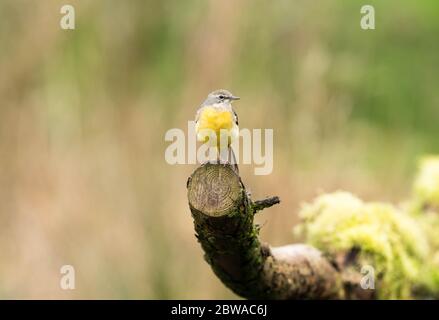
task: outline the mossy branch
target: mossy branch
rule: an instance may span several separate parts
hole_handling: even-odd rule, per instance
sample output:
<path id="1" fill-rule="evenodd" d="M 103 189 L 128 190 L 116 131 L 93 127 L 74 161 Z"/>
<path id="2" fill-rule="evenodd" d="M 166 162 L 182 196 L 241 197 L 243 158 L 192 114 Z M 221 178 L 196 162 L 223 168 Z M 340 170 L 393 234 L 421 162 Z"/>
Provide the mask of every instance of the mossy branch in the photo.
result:
<path id="1" fill-rule="evenodd" d="M 400 208 L 387 203 L 365 202 L 346 191 L 320 195 L 313 202 L 303 205 L 299 215 L 302 221 L 295 229 L 309 245 L 289 245 L 277 248 L 261 243 L 258 238 L 258 228 L 252 223 L 255 213 L 280 202 L 278 196 L 252 202 L 240 178 L 230 166 L 209 164 L 196 169 L 188 181 L 188 198 L 198 239 L 205 252 L 206 260 L 223 283 L 239 295 L 248 298 L 288 299 L 302 298 L 311 299 L 334 298 L 356 299 L 437 298 L 439 294 L 439 243 L 438 238 L 439 220 L 439 157 L 429 157 L 423 160 L 415 185 L 413 198 Z M 364 278 L 362 272 L 364 266 L 373 267 L 376 289 L 361 288 L 360 284 Z"/>
<path id="2" fill-rule="evenodd" d="M 274 197 L 270 197 L 262 200 L 258 200 L 252 203 L 252 205 L 254 213 L 255 213 L 264 209 L 280 203 L 280 201 L 279 197 L 275 196 Z"/>
<path id="3" fill-rule="evenodd" d="M 258 211 L 280 202 L 277 197 L 269 198 L 264 200 L 252 202 L 240 178 L 230 165 L 206 164 L 196 169 L 188 180 L 188 196 L 189 204 L 194 220 L 196 235 L 205 253 L 205 258 L 215 273 L 225 285 L 242 297 L 253 299 L 296 299 L 300 298 L 311 299 L 342 298 L 344 294 L 343 284 L 340 273 L 336 269 L 317 249 L 306 245 L 291 245 L 275 248 L 260 242 L 258 238 L 258 230 L 253 224 L 254 214 Z"/>

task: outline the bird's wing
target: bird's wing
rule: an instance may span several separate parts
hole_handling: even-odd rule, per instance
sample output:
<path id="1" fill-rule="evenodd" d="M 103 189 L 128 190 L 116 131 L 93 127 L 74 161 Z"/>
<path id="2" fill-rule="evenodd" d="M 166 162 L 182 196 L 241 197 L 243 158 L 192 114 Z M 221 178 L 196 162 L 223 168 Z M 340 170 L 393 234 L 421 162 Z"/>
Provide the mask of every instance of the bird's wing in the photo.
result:
<path id="1" fill-rule="evenodd" d="M 239 125 L 238 119 L 238 115 L 237 114 L 232 107 L 233 115 L 234 113 L 235 123 L 237 125 Z"/>
<path id="2" fill-rule="evenodd" d="M 195 118 L 195 123 L 197 123 L 200 117 L 201 112 L 203 108 L 204 107 L 200 107 L 197 111 Z"/>

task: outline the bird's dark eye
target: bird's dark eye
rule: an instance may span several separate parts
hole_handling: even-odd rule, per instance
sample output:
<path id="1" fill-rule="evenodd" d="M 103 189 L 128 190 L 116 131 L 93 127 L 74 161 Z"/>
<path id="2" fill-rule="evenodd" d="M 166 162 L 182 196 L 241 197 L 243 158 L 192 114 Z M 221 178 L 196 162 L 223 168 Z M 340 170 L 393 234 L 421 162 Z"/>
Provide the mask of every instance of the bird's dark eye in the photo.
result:
<path id="1" fill-rule="evenodd" d="M 224 100 L 225 98 L 225 96 L 224 95 L 220 95 L 219 98 L 219 99 Z"/>

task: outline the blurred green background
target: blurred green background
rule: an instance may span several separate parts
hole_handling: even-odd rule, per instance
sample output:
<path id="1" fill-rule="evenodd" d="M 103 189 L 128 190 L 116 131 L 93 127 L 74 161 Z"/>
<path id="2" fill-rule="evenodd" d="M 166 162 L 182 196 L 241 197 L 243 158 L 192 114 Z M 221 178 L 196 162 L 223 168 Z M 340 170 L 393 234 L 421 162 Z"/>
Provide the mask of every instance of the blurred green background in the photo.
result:
<path id="1" fill-rule="evenodd" d="M 439 152 L 439 3 L 435 0 L 413 1 L 267 0 L 209 1 L 80 0 L 58 1 L 0 0 L 0 298 L 155 298 L 236 298 L 212 273 L 195 238 L 186 198 L 186 179 L 195 165 L 169 166 L 164 159 L 164 133 L 171 128 L 185 128 L 207 93 L 218 88 L 226 88 L 243 98 L 236 106 L 242 128 L 274 128 L 274 172 L 267 176 L 255 176 L 251 165 L 241 166 L 241 176 L 255 198 L 279 194 L 282 203 L 260 215 L 261 238 L 276 246 L 297 240 L 291 234 L 301 203 L 312 199 L 321 192 L 348 190 L 367 200 L 400 201 L 408 196 L 417 158 L 423 154 Z M 360 7 L 366 4 L 375 5 L 376 30 L 365 31 L 360 28 Z M 62 30 L 59 26 L 62 4 L 72 4 L 76 10 L 76 30 Z M 60 290 L 60 266 L 72 264 L 76 271 L 76 290 Z"/>

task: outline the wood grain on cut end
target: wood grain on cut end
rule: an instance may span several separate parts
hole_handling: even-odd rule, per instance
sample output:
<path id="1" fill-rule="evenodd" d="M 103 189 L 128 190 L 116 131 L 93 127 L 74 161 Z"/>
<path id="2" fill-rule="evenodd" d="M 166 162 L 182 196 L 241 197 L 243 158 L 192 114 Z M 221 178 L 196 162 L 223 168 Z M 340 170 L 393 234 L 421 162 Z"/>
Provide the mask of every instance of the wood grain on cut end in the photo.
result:
<path id="1" fill-rule="evenodd" d="M 238 176 L 231 165 L 225 165 L 207 164 L 200 167 L 192 174 L 191 179 L 188 184 L 188 198 L 190 206 L 206 215 L 214 217 L 219 217 L 224 216 L 234 211 L 237 203 L 241 200 L 243 192 L 243 186 Z"/>

